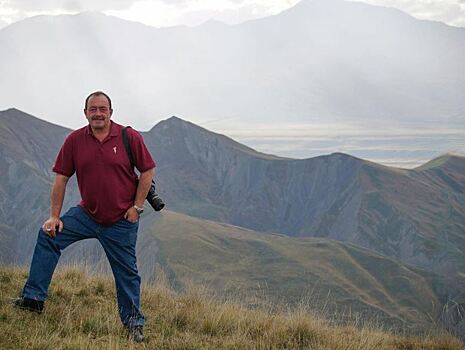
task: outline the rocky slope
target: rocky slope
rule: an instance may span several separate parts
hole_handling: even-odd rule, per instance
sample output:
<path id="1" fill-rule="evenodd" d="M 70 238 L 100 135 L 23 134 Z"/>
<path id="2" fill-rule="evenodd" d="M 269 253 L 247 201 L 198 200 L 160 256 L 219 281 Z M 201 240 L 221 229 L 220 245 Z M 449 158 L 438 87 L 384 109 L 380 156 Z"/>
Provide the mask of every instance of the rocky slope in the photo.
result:
<path id="1" fill-rule="evenodd" d="M 7 237 L 0 246 L 0 262 L 8 263 L 23 264 L 30 256 L 35 243 L 35 238 L 41 223 L 45 220 L 49 210 L 50 190 L 53 177 L 51 167 L 55 159 L 57 152 L 65 137 L 70 130 L 41 120 L 15 109 L 10 109 L 0 113 L 0 223 L 3 227 L 1 236 Z M 77 201 L 77 193 L 71 185 L 66 197 L 66 204 Z"/>

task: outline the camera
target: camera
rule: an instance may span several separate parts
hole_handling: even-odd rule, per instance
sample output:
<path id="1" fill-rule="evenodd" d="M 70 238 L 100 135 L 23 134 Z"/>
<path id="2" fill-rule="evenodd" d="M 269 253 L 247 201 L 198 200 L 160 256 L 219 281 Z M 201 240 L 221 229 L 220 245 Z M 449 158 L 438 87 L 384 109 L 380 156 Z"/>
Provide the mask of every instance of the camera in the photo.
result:
<path id="1" fill-rule="evenodd" d="M 159 211 L 163 209 L 165 205 L 163 201 L 160 197 L 156 192 L 155 182 L 152 180 L 151 186 L 146 198 L 155 211 Z"/>

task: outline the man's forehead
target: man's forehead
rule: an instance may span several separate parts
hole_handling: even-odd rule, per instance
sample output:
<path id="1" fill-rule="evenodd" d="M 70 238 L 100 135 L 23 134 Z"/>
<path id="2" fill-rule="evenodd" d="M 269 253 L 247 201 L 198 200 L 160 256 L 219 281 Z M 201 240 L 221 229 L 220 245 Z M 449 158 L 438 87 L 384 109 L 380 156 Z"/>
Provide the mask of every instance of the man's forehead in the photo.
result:
<path id="1" fill-rule="evenodd" d="M 89 99 L 88 103 L 89 107 L 90 105 L 97 106 L 105 106 L 109 107 L 109 102 L 107 98 L 103 95 L 94 95 Z"/>

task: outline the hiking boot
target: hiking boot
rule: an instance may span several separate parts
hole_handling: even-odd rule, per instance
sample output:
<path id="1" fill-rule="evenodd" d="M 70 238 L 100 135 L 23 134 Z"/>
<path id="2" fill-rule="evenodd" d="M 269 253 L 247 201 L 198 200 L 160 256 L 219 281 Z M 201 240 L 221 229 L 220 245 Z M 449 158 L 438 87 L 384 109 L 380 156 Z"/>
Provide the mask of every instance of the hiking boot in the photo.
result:
<path id="1" fill-rule="evenodd" d="M 13 301 L 15 307 L 40 314 L 43 312 L 44 305 L 44 301 L 41 301 L 24 297 L 20 297 L 16 299 Z"/>
<path id="2" fill-rule="evenodd" d="M 128 338 L 133 341 L 139 343 L 144 341 L 143 328 L 143 326 L 134 326 L 126 328 L 128 329 Z"/>

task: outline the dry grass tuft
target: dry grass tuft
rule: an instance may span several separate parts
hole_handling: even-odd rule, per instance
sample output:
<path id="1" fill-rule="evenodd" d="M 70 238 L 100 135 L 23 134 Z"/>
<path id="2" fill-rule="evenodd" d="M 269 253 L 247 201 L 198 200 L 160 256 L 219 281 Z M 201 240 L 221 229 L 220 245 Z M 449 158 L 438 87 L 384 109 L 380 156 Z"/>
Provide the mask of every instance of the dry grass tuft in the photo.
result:
<path id="1" fill-rule="evenodd" d="M 90 276 L 77 268 L 65 268 L 57 271 L 50 289 L 50 297 L 46 304 L 46 311 L 41 315 L 13 309 L 10 299 L 18 294 L 27 276 L 23 270 L 8 268 L 0 268 L 0 349 L 139 349 L 282 349 L 381 350 L 385 349 L 412 350 L 457 350 L 465 348 L 465 344 L 448 334 L 435 335 L 424 338 L 408 338 L 392 335 L 370 327 L 331 326 L 328 322 L 311 314 L 305 306 L 291 312 L 271 312 L 264 310 L 250 310 L 232 302 L 215 302 L 200 291 L 193 290 L 184 294 L 176 294 L 161 281 L 157 281 L 153 286 L 144 286 L 142 297 L 143 308 L 147 320 L 145 329 L 146 343 L 135 344 L 127 340 L 118 318 L 113 281 L 110 277 Z"/>

